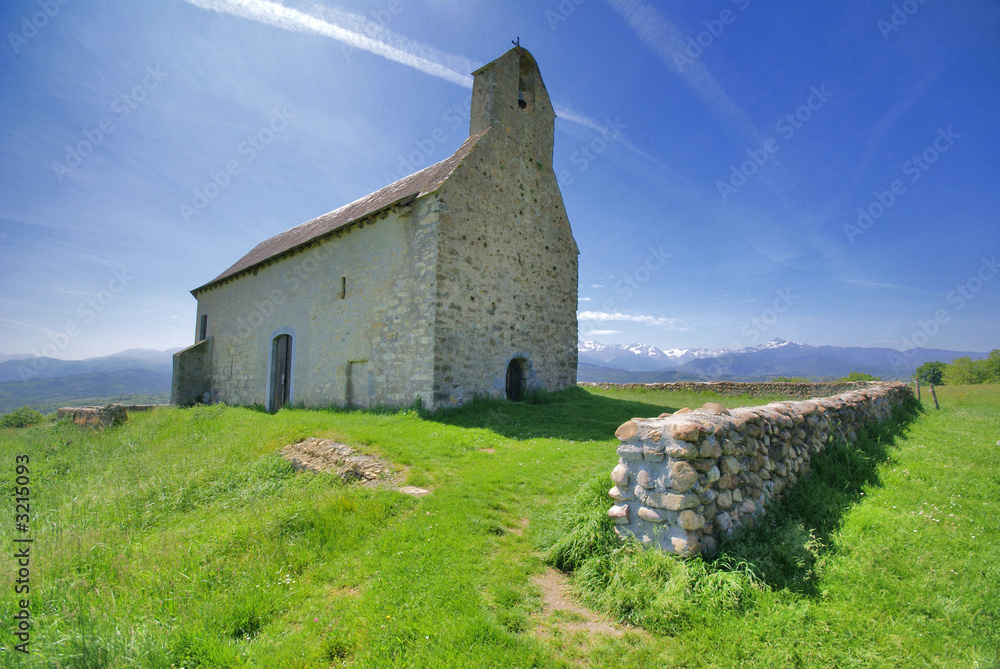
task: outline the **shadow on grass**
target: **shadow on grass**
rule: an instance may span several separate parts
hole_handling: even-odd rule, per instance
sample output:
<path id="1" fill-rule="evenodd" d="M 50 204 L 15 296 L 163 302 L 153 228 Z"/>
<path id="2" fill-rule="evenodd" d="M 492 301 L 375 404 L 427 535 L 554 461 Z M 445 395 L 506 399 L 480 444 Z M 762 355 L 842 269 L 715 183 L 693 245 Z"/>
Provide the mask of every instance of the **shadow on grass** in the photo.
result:
<path id="1" fill-rule="evenodd" d="M 823 556 L 835 550 L 830 538 L 849 509 L 863 499 L 863 489 L 883 486 L 878 471 L 879 465 L 891 461 L 891 451 L 923 409 L 920 403 L 914 399 L 895 410 L 891 418 L 883 423 L 867 425 L 853 444 L 834 441 L 812 458 L 810 475 L 795 485 L 777 504 L 768 507 L 766 514 L 756 525 L 738 531 L 732 539 L 722 543 L 719 555 L 713 562 L 720 567 L 729 564 L 747 563 L 762 581 L 777 589 L 785 588 L 809 596 L 817 595 L 817 566 Z"/>
<path id="2" fill-rule="evenodd" d="M 663 412 L 673 412 L 679 408 L 657 403 L 657 396 L 651 395 L 649 402 L 615 399 L 593 394 L 578 386 L 554 393 L 541 392 L 533 395 L 523 402 L 489 399 L 476 399 L 458 408 L 440 410 L 434 413 L 421 411 L 422 417 L 428 420 L 460 427 L 485 428 L 511 439 L 527 439 L 543 437 L 580 441 L 612 439 L 618 426 L 631 418 L 656 416 Z"/>

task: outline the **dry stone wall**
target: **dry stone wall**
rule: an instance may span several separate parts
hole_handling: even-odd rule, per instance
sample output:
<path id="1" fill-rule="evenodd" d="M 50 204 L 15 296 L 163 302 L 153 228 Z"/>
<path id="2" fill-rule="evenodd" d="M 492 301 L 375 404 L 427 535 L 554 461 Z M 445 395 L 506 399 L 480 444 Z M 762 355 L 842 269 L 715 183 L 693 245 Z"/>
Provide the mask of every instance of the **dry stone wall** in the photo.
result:
<path id="1" fill-rule="evenodd" d="M 654 383 L 602 383 L 582 382 L 577 385 L 610 389 L 639 389 L 699 392 L 709 391 L 724 396 L 741 395 L 745 394 L 750 396 L 773 395 L 802 399 L 828 396 L 868 387 L 869 382 L 828 382 L 806 383 L 784 382 L 739 382 L 725 381 L 703 382 L 688 381 L 688 382 Z"/>
<path id="2" fill-rule="evenodd" d="M 608 511 L 620 535 L 633 535 L 646 545 L 655 545 L 675 554 L 714 553 L 720 541 L 764 514 L 765 507 L 809 473 L 812 456 L 821 451 L 831 438 L 853 441 L 864 424 L 886 420 L 894 408 L 913 396 L 910 388 L 903 383 L 877 383 L 839 395 L 811 400 L 774 402 L 763 406 L 728 409 L 714 402 L 695 410 L 684 409 L 654 418 L 634 418 L 617 428 L 619 462 L 610 475 L 614 483 L 609 493 L 615 504 Z"/>

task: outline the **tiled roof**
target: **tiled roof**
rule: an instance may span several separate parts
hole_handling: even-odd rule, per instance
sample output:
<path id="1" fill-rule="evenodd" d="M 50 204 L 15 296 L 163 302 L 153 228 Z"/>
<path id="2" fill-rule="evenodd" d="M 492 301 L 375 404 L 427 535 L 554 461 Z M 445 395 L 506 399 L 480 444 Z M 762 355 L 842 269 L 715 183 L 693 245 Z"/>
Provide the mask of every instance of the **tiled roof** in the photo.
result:
<path id="1" fill-rule="evenodd" d="M 441 186 L 489 129 L 489 127 L 470 136 L 452 156 L 340 208 L 311 220 L 263 241 L 242 258 L 210 282 L 193 290 L 194 294 L 228 278 L 250 269 L 270 259 L 290 251 L 309 242 L 390 206 L 434 192 Z"/>

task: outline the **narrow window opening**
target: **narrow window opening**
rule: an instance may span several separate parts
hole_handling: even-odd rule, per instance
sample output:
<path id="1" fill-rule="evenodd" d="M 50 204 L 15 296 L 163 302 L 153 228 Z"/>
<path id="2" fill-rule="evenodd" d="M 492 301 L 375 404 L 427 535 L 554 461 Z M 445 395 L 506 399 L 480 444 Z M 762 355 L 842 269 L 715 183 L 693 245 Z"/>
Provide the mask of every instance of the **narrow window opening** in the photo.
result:
<path id="1" fill-rule="evenodd" d="M 532 111 L 534 103 L 536 71 L 530 58 L 522 54 L 519 65 L 517 104 L 521 110 L 528 112 Z"/>
<path id="2" fill-rule="evenodd" d="M 198 339 L 199 342 L 204 340 L 207 338 L 208 318 L 208 314 L 203 314 L 200 318 L 199 332 Z"/>
<path id="3" fill-rule="evenodd" d="M 340 295 L 340 299 L 346 299 L 346 277 L 341 277 Z"/>

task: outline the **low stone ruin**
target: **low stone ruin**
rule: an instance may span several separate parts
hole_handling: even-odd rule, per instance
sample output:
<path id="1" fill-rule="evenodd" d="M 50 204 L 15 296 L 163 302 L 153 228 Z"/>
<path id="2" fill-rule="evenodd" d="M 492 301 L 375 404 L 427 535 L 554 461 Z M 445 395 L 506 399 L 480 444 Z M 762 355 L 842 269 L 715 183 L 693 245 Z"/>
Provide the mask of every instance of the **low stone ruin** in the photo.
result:
<path id="1" fill-rule="evenodd" d="M 831 397 L 802 401 L 774 402 L 764 406 L 729 409 L 712 402 L 696 410 L 684 409 L 654 418 L 632 418 L 617 429 L 619 462 L 610 475 L 615 485 L 608 492 L 615 502 L 607 514 L 615 521 L 617 533 L 633 535 L 646 545 L 654 545 L 678 555 L 715 554 L 719 541 L 763 515 L 767 505 L 809 473 L 812 456 L 822 450 L 832 437 L 852 442 L 863 425 L 888 419 L 894 407 L 902 405 L 913 392 L 903 383 L 874 383 L 865 388 Z"/>
<path id="2" fill-rule="evenodd" d="M 57 419 L 67 419 L 80 426 L 102 429 L 109 426 L 123 424 L 128 420 L 128 413 L 151 410 L 169 405 L 157 405 L 145 404 L 141 405 L 112 403 L 105 406 L 71 407 L 65 407 L 57 409 Z"/>
<path id="3" fill-rule="evenodd" d="M 280 452 L 292 465 L 296 471 L 313 471 L 334 473 L 349 483 L 357 482 L 369 486 L 382 485 L 411 496 L 420 497 L 429 494 L 429 490 L 414 486 L 400 486 L 394 485 L 400 477 L 396 468 L 391 463 L 371 455 L 359 454 L 350 446 L 328 439 L 310 438 L 304 441 L 283 447 Z"/>
<path id="4" fill-rule="evenodd" d="M 393 477 L 396 473 L 394 468 L 390 463 L 375 457 L 358 453 L 351 447 L 329 439 L 310 438 L 304 441 L 283 447 L 280 452 L 284 458 L 290 462 L 297 471 L 307 470 L 321 472 L 333 472 L 348 482 L 372 482 Z"/>
<path id="5" fill-rule="evenodd" d="M 101 429 L 126 422 L 128 418 L 128 411 L 126 406 L 121 404 L 109 404 L 103 407 L 94 406 L 88 407 L 65 407 L 57 409 L 57 418 L 70 420 L 77 425 Z"/>

